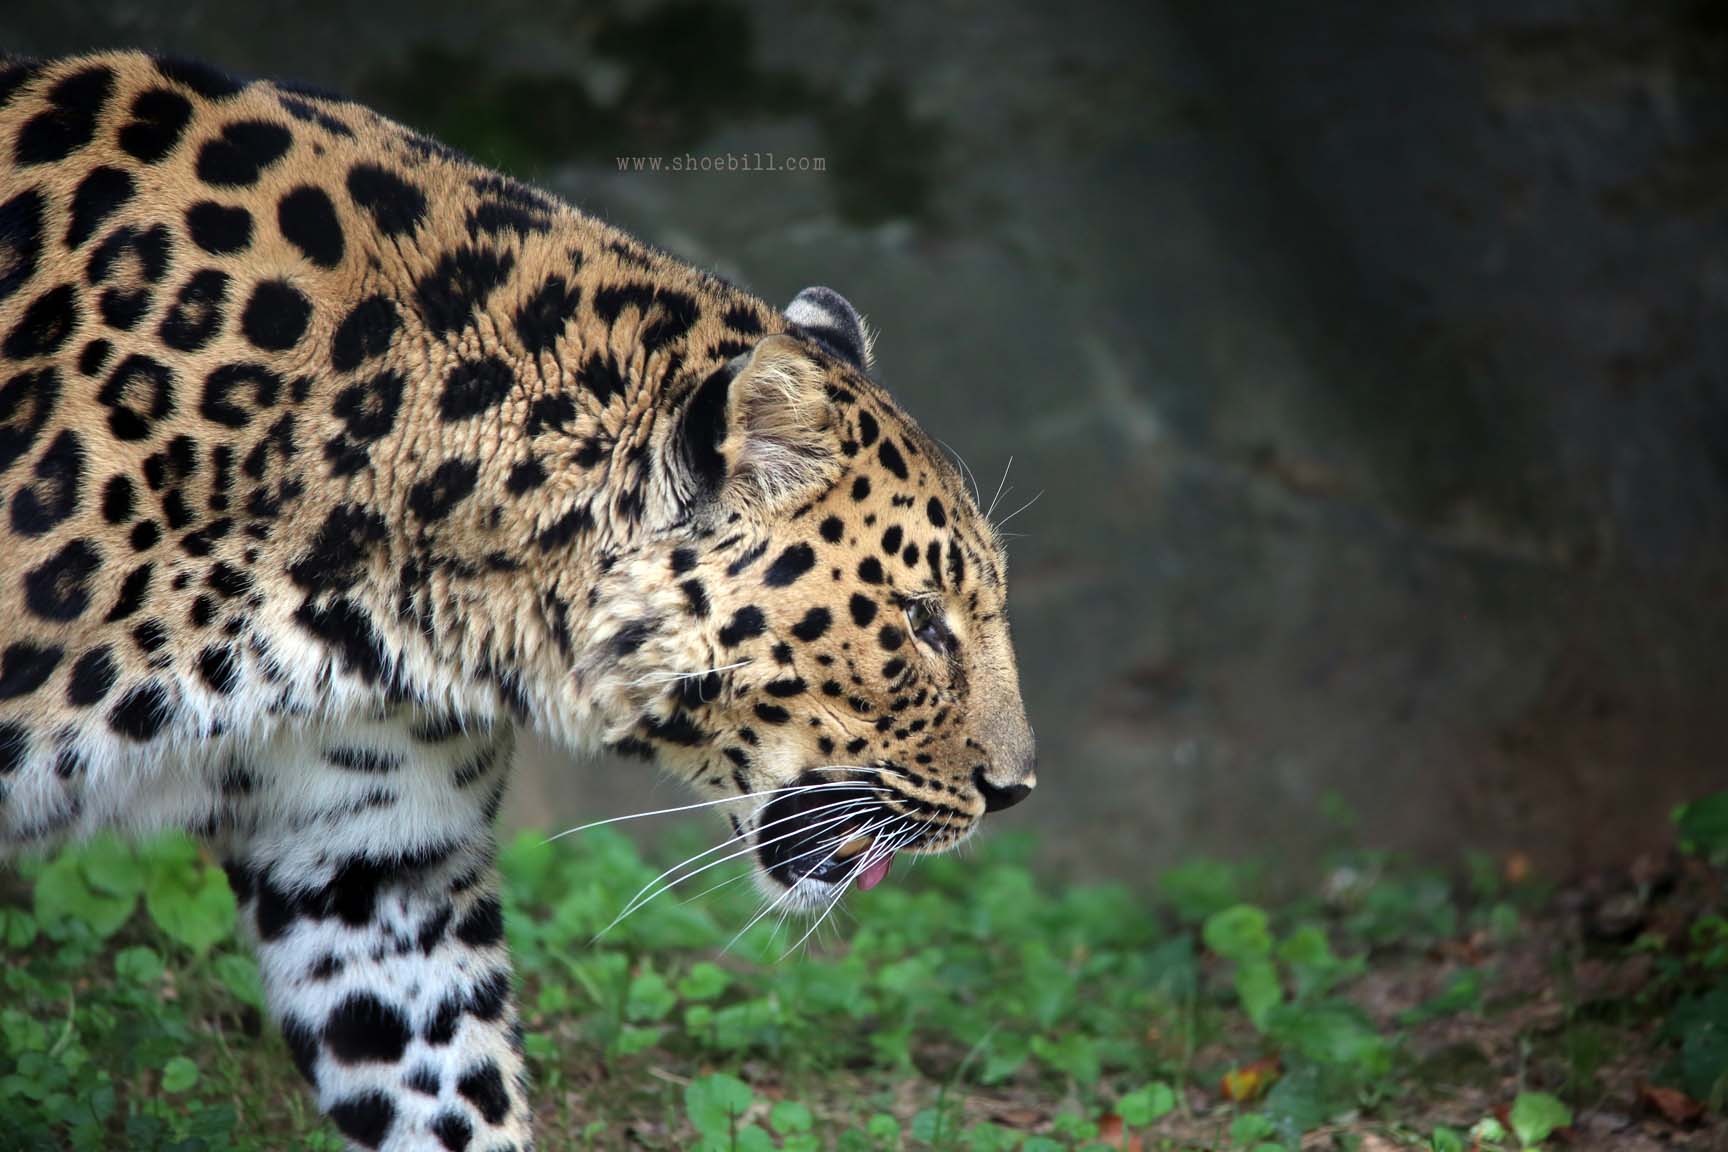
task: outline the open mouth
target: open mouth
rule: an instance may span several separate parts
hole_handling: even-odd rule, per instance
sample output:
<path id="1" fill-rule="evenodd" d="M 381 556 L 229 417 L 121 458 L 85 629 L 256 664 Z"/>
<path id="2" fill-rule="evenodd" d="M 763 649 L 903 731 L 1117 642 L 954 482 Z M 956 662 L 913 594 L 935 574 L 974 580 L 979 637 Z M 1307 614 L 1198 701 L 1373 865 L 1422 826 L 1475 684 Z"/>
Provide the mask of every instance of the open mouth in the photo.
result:
<path id="1" fill-rule="evenodd" d="M 757 855 L 764 869 L 778 882 L 790 888 L 805 880 L 837 885 L 851 883 L 866 891 L 886 878 L 895 853 L 906 837 L 909 818 L 892 812 L 882 802 L 884 789 L 857 783 L 807 777 L 768 804 L 757 830 Z"/>

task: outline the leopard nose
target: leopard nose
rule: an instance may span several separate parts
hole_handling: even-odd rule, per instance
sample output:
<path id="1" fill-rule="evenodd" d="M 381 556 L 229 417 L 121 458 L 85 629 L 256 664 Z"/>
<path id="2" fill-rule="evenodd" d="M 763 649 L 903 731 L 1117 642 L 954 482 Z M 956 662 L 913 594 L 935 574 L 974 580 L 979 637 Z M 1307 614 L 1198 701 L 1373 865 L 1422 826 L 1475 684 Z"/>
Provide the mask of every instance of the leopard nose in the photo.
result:
<path id="1" fill-rule="evenodd" d="M 1025 799 L 1033 791 L 1033 783 L 1019 782 L 1003 786 L 994 784 L 988 780 L 983 765 L 974 770 L 973 781 L 984 801 L 986 813 L 998 812 L 1012 807 Z M 1027 781 L 1035 780 L 1029 770 L 1023 778 Z"/>

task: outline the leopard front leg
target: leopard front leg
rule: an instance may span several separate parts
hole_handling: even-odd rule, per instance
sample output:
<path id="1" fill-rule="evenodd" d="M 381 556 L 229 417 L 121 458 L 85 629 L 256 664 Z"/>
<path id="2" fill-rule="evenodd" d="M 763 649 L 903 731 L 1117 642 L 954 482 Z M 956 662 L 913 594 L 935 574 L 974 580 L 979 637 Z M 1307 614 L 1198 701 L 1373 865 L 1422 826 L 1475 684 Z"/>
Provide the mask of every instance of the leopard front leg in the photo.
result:
<path id="1" fill-rule="evenodd" d="M 361 791 L 269 825 L 269 816 L 233 857 L 229 869 L 255 942 L 268 1002 L 301 1072 L 315 1088 L 319 1104 L 354 1148 L 395 1152 L 527 1152 L 533 1142 L 525 1070 L 503 927 L 491 824 L 508 754 L 476 738 L 468 751 L 443 747 L 413 763 L 375 740 L 323 748 L 321 762 L 366 763 Z M 356 784 L 345 767 L 322 790 Z M 376 806 L 345 811 L 343 800 Z M 380 789 L 389 789 L 390 803 L 379 803 Z"/>

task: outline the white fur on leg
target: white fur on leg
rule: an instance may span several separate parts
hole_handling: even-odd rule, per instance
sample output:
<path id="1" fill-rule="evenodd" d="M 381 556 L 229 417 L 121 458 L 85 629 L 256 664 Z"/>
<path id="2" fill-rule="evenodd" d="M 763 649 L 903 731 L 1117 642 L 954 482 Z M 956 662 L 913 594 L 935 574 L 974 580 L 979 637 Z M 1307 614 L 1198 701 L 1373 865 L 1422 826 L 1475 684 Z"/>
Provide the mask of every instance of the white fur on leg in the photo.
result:
<path id="1" fill-rule="evenodd" d="M 367 819 L 365 838 L 305 833 L 323 815 L 280 796 L 258 807 L 252 835 L 237 847 L 229 866 L 256 943 L 268 1001 L 301 1071 L 314 1085 L 320 1105 L 355 1148 L 403 1152 L 528 1150 L 532 1133 L 490 828 L 507 769 L 508 733 L 457 734 L 430 745 L 414 739 L 407 728 L 375 725 L 361 731 L 325 735 L 314 776 L 331 769 L 344 775 L 315 790 L 325 808 L 332 794 L 390 811 L 391 819 Z M 370 778 L 355 794 L 336 786 Z"/>

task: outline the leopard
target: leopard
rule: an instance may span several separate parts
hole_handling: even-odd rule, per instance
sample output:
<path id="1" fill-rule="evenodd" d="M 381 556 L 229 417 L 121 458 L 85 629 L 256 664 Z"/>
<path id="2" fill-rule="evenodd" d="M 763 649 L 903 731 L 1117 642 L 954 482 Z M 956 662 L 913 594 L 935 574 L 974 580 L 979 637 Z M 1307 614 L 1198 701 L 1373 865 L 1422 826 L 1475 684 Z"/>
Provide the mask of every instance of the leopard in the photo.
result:
<path id="1" fill-rule="evenodd" d="M 581 755 L 610 750 L 684 780 L 725 813 L 763 893 L 806 915 L 882 880 L 896 854 L 943 853 L 1034 789 L 1036 756 L 1007 619 L 1005 547 L 961 465 L 876 380 L 870 329 L 840 292 L 809 287 L 781 308 L 345 96 L 130 49 L 0 63 L 0 847 L 8 857 L 96 834 L 191 833 L 226 871 L 273 1022 L 322 1111 L 352 1149 L 524 1152 L 535 1138 L 523 1033 L 505 935 L 495 830 L 519 730 Z"/>

